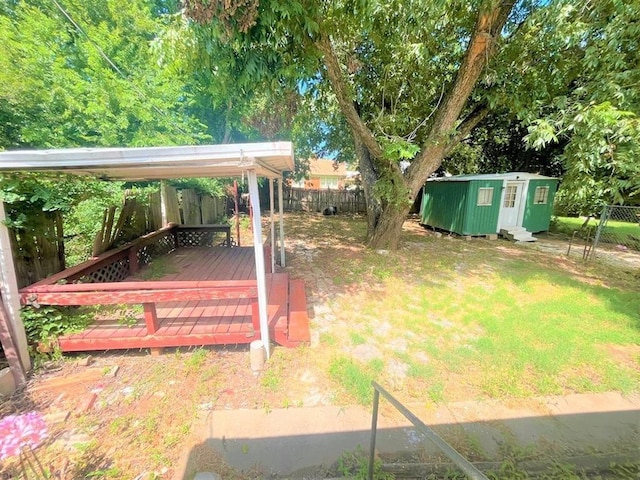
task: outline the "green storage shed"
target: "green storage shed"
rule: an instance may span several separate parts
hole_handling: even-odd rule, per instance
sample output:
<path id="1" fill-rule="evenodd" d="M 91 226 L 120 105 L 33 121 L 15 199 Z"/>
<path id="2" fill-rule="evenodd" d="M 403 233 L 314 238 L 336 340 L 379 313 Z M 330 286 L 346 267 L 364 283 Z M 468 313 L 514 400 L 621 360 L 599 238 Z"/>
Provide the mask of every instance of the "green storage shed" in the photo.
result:
<path id="1" fill-rule="evenodd" d="M 536 240 L 529 234 L 548 230 L 552 213 L 553 201 L 558 185 L 558 179 L 530 173 L 513 172 L 501 174 L 464 175 L 429 179 L 424 187 L 420 214 L 422 224 L 463 235 L 475 236 L 501 233 L 505 236 L 519 240 Z"/>

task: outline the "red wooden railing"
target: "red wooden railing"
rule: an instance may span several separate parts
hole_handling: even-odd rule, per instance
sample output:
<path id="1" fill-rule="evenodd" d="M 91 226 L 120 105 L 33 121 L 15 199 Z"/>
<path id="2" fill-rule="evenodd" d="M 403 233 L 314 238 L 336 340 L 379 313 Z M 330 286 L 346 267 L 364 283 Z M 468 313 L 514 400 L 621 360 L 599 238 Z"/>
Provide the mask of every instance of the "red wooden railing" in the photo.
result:
<path id="1" fill-rule="evenodd" d="M 212 246 L 215 233 L 226 233 L 226 239 L 222 244 L 230 247 L 230 227 L 225 225 L 189 226 L 169 225 L 116 249 L 104 253 L 83 263 L 65 270 L 20 290 L 21 304 L 26 305 L 66 305 L 143 304 L 144 316 L 148 334 L 153 334 L 159 329 L 155 304 L 160 302 L 225 299 L 232 298 L 250 298 L 257 302 L 257 282 L 253 280 L 197 281 L 160 281 L 126 282 L 121 281 L 137 272 L 140 267 L 158 256 L 164 255 L 180 247 Z M 265 264 L 267 272 L 271 272 L 270 249 L 265 245 Z M 253 322 L 257 328 L 258 322 L 256 317 Z"/>

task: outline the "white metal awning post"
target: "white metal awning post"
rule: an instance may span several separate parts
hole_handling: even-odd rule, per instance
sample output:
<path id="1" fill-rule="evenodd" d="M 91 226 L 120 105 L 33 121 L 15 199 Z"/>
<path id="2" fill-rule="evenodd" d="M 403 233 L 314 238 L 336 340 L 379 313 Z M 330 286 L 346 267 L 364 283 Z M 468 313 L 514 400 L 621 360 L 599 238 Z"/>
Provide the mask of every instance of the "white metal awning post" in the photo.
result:
<path id="1" fill-rule="evenodd" d="M 5 224 L 6 216 L 4 207 L 4 203 L 0 200 L 0 290 L 7 313 L 10 326 L 10 331 L 13 335 L 16 346 L 22 367 L 26 371 L 30 370 L 31 366 L 26 335 L 23 323 L 20 318 L 20 304 L 17 281 L 12 252 L 9 231 Z"/>
<path id="2" fill-rule="evenodd" d="M 161 221 L 162 227 L 166 227 L 168 225 L 167 200 L 167 182 L 164 178 L 160 182 L 160 197 L 161 217 Z"/>
<path id="3" fill-rule="evenodd" d="M 286 267 L 285 254 L 284 236 L 283 211 L 284 211 L 283 204 L 283 179 L 281 176 L 278 180 L 278 193 L 279 215 L 279 236 L 280 258 L 280 264 L 282 267 Z"/>
<path id="4" fill-rule="evenodd" d="M 274 273 L 275 271 L 275 233 L 274 210 L 274 184 L 273 178 L 269 178 L 269 190 L 270 212 L 270 240 L 271 262 L 271 272 Z"/>
<path id="5" fill-rule="evenodd" d="M 270 357 L 270 342 L 268 326 L 267 298 L 266 287 L 266 277 L 264 255 L 262 240 L 261 215 L 257 177 L 255 170 L 249 170 L 248 175 L 249 193 L 253 210 L 252 222 L 254 238 L 254 249 L 256 268 L 256 275 L 258 294 L 259 320 L 260 320 L 261 339 L 264 345 L 267 359 Z"/>

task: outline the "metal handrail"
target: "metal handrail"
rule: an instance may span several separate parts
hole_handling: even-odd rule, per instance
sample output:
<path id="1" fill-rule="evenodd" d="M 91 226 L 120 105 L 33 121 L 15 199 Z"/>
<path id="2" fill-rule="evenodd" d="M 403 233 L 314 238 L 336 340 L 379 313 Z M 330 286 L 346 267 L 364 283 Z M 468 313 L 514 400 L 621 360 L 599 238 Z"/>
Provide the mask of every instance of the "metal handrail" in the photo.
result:
<path id="1" fill-rule="evenodd" d="M 387 391 L 375 381 L 371 381 L 374 389 L 372 420 L 372 431 L 367 480 L 373 480 L 374 462 L 377 427 L 378 408 L 380 393 L 401 413 L 410 421 L 419 432 L 423 434 L 431 441 L 450 459 L 470 478 L 474 480 L 489 480 L 486 476 L 417 417 L 405 407 Z"/>

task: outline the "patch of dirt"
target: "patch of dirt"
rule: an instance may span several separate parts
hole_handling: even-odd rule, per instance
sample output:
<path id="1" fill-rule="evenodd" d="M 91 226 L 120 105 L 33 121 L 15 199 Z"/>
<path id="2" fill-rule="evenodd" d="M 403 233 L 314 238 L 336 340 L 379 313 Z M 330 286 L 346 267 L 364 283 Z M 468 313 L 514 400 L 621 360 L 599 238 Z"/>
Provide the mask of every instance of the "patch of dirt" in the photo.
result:
<path id="1" fill-rule="evenodd" d="M 162 355 L 153 356 L 145 352 L 122 352 L 93 354 L 90 366 L 84 366 L 85 356 L 67 355 L 64 361 L 49 363 L 31 378 L 26 388 L 0 405 L 0 416 L 36 411 L 44 415 L 49 431 L 49 439 L 35 451 L 41 462 L 60 479 L 93 478 L 174 478 L 178 461 L 194 425 L 201 414 L 213 409 L 259 408 L 266 409 L 330 403 L 329 390 L 323 384 L 326 380 L 309 366 L 300 350 L 275 349 L 269 368 L 258 377 L 251 373 L 248 348 L 212 348 L 187 351 L 166 349 Z M 16 458 L 0 465 L 0 477 L 15 475 L 19 466 Z M 81 411 L 81 404 L 95 393 L 95 404 L 85 412 Z"/>
<path id="2" fill-rule="evenodd" d="M 607 353 L 614 362 L 632 368 L 640 368 L 640 345 L 631 344 L 623 345 L 606 344 L 599 347 Z"/>
<path id="3" fill-rule="evenodd" d="M 564 235 L 549 233 L 536 234 L 537 242 L 534 243 L 538 250 L 550 253 L 556 255 L 562 255 L 565 259 L 570 258 L 574 260 L 584 260 L 589 253 L 585 248 L 584 243 L 574 243 L 569 250 L 570 239 Z M 632 270 L 640 270 L 640 252 L 629 250 L 620 250 L 615 247 L 604 244 L 598 247 L 593 258 L 589 257 L 589 262 L 599 262 L 625 268 Z"/>

